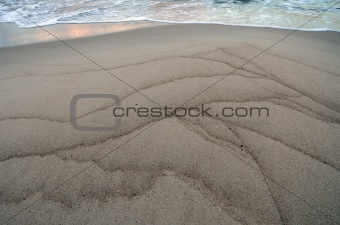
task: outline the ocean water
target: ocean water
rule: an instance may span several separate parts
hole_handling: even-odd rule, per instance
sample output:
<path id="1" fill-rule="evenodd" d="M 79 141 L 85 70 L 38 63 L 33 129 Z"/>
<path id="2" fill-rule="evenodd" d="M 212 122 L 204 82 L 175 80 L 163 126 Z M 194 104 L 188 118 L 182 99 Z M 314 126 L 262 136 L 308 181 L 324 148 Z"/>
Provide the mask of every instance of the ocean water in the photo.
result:
<path id="1" fill-rule="evenodd" d="M 47 25 L 65 23 L 113 22 L 157 21 L 164 22 L 187 23 L 217 23 L 221 24 L 272 27 L 297 28 L 312 18 L 333 5 L 336 1 L 332 0 L 3 0 L 9 7 L 0 2 L 0 22 L 13 22 L 22 27 L 33 27 L 37 26 L 11 9 L 12 8 L 23 14 L 39 25 Z M 340 4 L 338 4 L 302 28 L 305 30 L 333 30 L 340 31 Z"/>

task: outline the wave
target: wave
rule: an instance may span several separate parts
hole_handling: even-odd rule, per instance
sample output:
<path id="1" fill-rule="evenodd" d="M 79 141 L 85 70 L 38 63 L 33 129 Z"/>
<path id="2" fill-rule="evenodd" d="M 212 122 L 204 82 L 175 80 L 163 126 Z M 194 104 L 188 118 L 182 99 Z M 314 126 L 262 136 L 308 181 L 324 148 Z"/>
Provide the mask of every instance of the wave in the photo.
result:
<path id="1" fill-rule="evenodd" d="M 167 23 L 192 23 L 215 24 L 245 26 L 282 28 L 291 29 L 295 29 L 330 7 L 335 3 L 328 0 L 322 2 L 310 0 L 297 2 L 292 0 L 285 1 L 281 0 L 247 1 L 219 1 L 197 0 L 183 1 L 119 0 L 109 2 L 102 2 L 84 1 L 74 2 L 69 0 L 65 0 L 54 2 L 44 2 L 36 0 L 29 0 L 19 3 L 14 3 L 9 0 L 5 0 L 6 6 L 0 4 L 0 22 L 12 22 L 21 27 L 30 28 L 28 27 L 44 26 L 56 24 L 83 23 L 88 23 L 127 22 L 132 23 L 141 21 L 145 21 Z M 340 8 L 334 7 L 306 25 L 302 30 L 323 31 L 340 31 Z"/>

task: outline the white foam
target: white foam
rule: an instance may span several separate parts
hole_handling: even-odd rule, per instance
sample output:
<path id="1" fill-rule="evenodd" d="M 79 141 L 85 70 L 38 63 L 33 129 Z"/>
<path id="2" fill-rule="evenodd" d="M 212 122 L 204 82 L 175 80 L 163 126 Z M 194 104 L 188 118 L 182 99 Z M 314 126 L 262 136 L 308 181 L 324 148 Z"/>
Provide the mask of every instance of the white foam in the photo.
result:
<path id="1" fill-rule="evenodd" d="M 27 0 L 15 5 L 15 9 L 22 14 L 29 17 L 29 19 L 36 22 L 36 25 L 19 14 L 2 5 L 0 8 L 0 22 L 14 22 L 20 27 L 29 27 L 44 26 L 56 24 L 114 22 L 112 23 L 147 21 L 166 23 L 214 24 L 241 26 L 264 27 L 291 29 L 295 29 L 320 12 L 310 10 L 317 7 L 318 11 L 323 10 L 333 2 L 326 0 L 321 4 L 316 0 L 303 0 L 298 3 L 293 0 L 276 0 L 252 1 L 248 4 L 236 4 L 232 1 L 225 3 L 215 4 L 211 1 L 204 0 L 178 1 L 156 1 L 146 0 L 142 1 L 124 0 L 118 0 L 108 3 L 87 0 L 76 2 L 69 0 L 50 2 L 45 3 L 39 0 Z M 340 11 L 336 9 L 329 11 L 299 30 L 312 31 L 340 31 Z M 11 0 L 5 0 L 8 4 L 12 5 Z M 305 4 L 308 9 L 301 8 Z"/>

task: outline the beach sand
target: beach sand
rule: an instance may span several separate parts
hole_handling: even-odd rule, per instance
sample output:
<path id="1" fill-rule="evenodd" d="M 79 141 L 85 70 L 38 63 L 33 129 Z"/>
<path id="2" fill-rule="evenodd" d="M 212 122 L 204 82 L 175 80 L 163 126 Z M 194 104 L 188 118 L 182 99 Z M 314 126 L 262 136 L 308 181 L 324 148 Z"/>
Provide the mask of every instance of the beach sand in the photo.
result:
<path id="1" fill-rule="evenodd" d="M 68 46 L 58 41 L 4 48 L 0 48 L 0 222 L 7 224 L 241 224 L 340 224 L 340 216 L 340 32 L 295 32 L 264 53 L 259 54 L 293 30 L 196 24 L 158 26 L 65 41 Z M 178 107 L 211 107 L 212 117 L 138 117 L 134 114 L 123 118 L 121 126 L 116 130 L 107 132 L 81 131 L 74 129 L 70 122 L 70 101 L 77 94 L 114 94 L 120 98 L 122 107 L 157 107 L 161 106 Z M 77 124 L 84 126 L 112 126 L 117 121 L 112 117 L 113 99 L 81 99 L 77 104 Z M 217 115 L 225 108 L 268 108 L 269 116 L 222 117 Z"/>

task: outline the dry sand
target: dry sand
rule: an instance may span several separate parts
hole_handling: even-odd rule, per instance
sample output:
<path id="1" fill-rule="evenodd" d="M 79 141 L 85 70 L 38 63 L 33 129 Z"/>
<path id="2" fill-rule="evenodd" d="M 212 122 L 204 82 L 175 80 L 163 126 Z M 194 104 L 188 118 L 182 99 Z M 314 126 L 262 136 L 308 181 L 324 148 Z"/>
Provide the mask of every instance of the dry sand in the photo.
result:
<path id="1" fill-rule="evenodd" d="M 171 25 L 139 29 L 106 35 L 65 41 L 69 45 L 109 71 L 111 75 L 73 50 L 58 41 L 0 49 L 0 221 L 6 224 L 240 224 L 340 224 L 340 218 L 340 32 L 297 32 L 188 102 L 187 101 L 291 32 L 290 30 L 208 25 Z M 70 102 L 73 96 L 84 93 L 114 94 L 120 97 L 124 107 L 136 105 L 150 107 L 159 105 L 177 107 L 184 103 L 186 108 L 204 105 L 211 107 L 214 116 L 224 107 L 267 107 L 270 111 L 270 117 L 224 117 L 138 118 L 134 115 L 123 119 L 120 129 L 110 132 L 87 132 L 75 130 L 70 123 Z M 77 104 L 78 125 L 114 125 L 112 115 L 113 104 L 111 99 L 82 99 Z"/>

